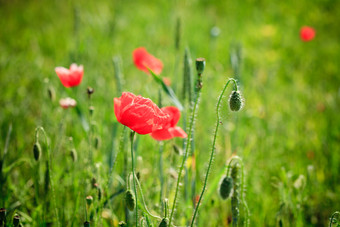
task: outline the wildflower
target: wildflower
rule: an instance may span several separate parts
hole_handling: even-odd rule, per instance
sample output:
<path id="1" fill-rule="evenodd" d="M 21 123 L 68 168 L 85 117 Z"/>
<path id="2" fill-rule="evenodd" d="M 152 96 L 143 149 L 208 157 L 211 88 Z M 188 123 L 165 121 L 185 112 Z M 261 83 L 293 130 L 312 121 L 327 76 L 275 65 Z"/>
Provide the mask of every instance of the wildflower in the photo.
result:
<path id="1" fill-rule="evenodd" d="M 162 111 L 170 116 L 167 123 L 163 129 L 157 130 L 152 132 L 151 135 L 155 140 L 160 140 L 158 141 L 164 140 L 168 140 L 173 138 L 176 137 L 186 138 L 188 136 L 187 135 L 183 129 L 176 125 L 178 122 L 180 118 L 180 110 L 177 108 L 173 106 L 167 106 L 169 107 L 165 107 L 161 108 Z"/>
<path id="2" fill-rule="evenodd" d="M 77 86 L 81 83 L 83 76 L 83 65 L 77 66 L 77 64 L 73 63 L 72 65 L 71 63 L 70 69 L 67 69 L 63 67 L 56 67 L 55 70 L 56 73 L 60 79 L 61 83 L 66 87 L 72 87 Z"/>
<path id="3" fill-rule="evenodd" d="M 76 100 L 75 100 L 71 98 L 67 97 L 68 98 L 60 99 L 59 103 L 62 108 L 66 109 L 70 107 L 75 107 L 77 103 Z"/>
<path id="4" fill-rule="evenodd" d="M 306 42 L 310 41 L 314 39 L 316 31 L 315 33 L 315 31 L 312 27 L 304 26 L 303 26 L 300 31 L 300 36 L 302 41 Z"/>
<path id="5" fill-rule="evenodd" d="M 114 112 L 117 119 L 120 123 L 128 127 L 134 131 L 140 134 L 148 134 L 156 130 L 162 130 L 169 121 L 170 116 L 166 113 L 161 110 L 149 99 L 141 96 L 137 96 L 131 93 L 127 92 L 123 92 L 121 98 L 114 98 Z"/>
<path id="6" fill-rule="evenodd" d="M 139 47 L 133 51 L 133 61 L 137 68 L 149 74 L 149 69 L 158 75 L 160 74 L 163 68 L 163 64 L 162 61 L 156 58 L 152 55 L 148 53 L 144 47 Z"/>

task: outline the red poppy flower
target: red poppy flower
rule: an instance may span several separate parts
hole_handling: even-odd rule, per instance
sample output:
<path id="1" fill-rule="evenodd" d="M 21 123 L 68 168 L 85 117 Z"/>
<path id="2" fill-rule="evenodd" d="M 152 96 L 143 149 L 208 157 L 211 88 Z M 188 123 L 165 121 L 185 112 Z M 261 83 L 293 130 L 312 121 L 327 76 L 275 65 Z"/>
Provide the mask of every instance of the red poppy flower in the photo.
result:
<path id="1" fill-rule="evenodd" d="M 163 68 L 163 64 L 162 61 L 156 58 L 152 55 L 147 52 L 145 48 L 141 47 L 139 47 L 133 51 L 133 61 L 137 68 L 149 74 L 148 68 L 149 69 L 158 75 L 160 74 Z"/>
<path id="2" fill-rule="evenodd" d="M 72 65 L 71 63 L 70 69 L 67 69 L 63 67 L 56 67 L 55 70 L 56 73 L 60 79 L 61 83 L 66 87 L 73 87 L 78 85 L 81 83 L 83 76 L 83 65 L 77 66 L 77 64 L 73 63 Z"/>
<path id="3" fill-rule="evenodd" d="M 171 139 L 175 137 L 179 137 L 183 138 L 187 137 L 187 135 L 183 129 L 175 125 L 178 123 L 180 116 L 180 110 L 177 108 L 173 106 L 168 106 L 170 107 L 164 107 L 160 109 L 165 113 L 170 115 L 170 117 L 167 123 L 163 129 L 157 130 L 151 133 L 152 138 L 153 138 L 158 141 Z"/>
<path id="4" fill-rule="evenodd" d="M 123 92 L 121 98 L 114 98 L 114 109 L 115 115 L 118 121 L 122 124 L 128 127 L 134 131 L 140 134 L 148 134 L 156 130 L 164 128 L 169 121 L 170 116 L 159 109 L 160 108 L 149 99 L 141 96 L 137 96 L 131 93 L 127 92 Z"/>
<path id="5" fill-rule="evenodd" d="M 300 33 L 301 40 L 306 42 L 310 41 L 314 39 L 316 31 L 315 33 L 315 30 L 311 27 L 305 26 L 301 28 Z"/>

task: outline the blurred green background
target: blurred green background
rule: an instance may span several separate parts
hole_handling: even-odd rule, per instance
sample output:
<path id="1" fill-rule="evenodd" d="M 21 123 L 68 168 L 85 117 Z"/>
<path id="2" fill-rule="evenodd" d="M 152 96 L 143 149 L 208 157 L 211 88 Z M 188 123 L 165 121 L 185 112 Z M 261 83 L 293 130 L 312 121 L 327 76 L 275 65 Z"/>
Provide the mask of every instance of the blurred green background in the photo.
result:
<path id="1" fill-rule="evenodd" d="M 0 0 L 0 144 L 2 156 L 10 124 L 12 128 L 6 159 L 2 164 L 4 168 L 21 159 L 27 160 L 14 168 L 2 183 L 1 206 L 8 208 L 15 204 L 25 226 L 44 226 L 41 215 L 54 222 L 52 209 L 44 213 L 44 208 L 36 204 L 32 182 L 35 163 L 32 152 L 35 127 L 44 126 L 52 145 L 52 169 L 59 212 L 64 226 L 79 225 L 84 222 L 83 196 L 95 192 L 82 183 L 89 182 L 94 176 L 101 185 L 106 185 L 112 152 L 117 151 L 121 132 L 123 127 L 117 124 L 113 109 L 113 98 L 121 95 L 117 90 L 112 58 L 116 56 L 119 60 L 124 81 L 124 90 L 150 98 L 157 103 L 159 87 L 151 78 L 133 65 L 132 51 L 141 45 L 165 64 L 162 76 L 170 78 L 174 91 L 181 98 L 184 50 L 189 48 L 193 64 L 196 57 L 204 57 L 206 61 L 201 100 L 196 122 L 195 137 L 196 166 L 198 175 L 195 194 L 200 192 L 212 141 L 212 135 L 215 123 L 215 108 L 218 95 L 229 76 L 236 78 L 245 99 L 245 106 L 240 112 L 231 113 L 228 108 L 226 95 L 222 106 L 223 124 L 219 133 L 216 156 L 209 180 L 207 195 L 199 212 L 197 226 L 227 226 L 231 215 L 230 202 L 219 199 L 214 183 L 233 153 L 239 155 L 245 164 L 247 188 L 246 198 L 251 214 L 251 226 L 278 226 L 280 222 L 285 226 L 326 226 L 332 213 L 340 208 L 340 78 L 339 74 L 340 50 L 340 1 L 327 0 L 275 1 L 264 0 L 226 1 L 212 0 L 156 1 L 106 0 L 90 1 L 36 1 Z M 155 211 L 159 211 L 158 184 L 158 144 L 148 136 L 138 136 L 138 167 L 147 203 Z M 91 103 L 95 108 L 93 119 L 95 136 L 100 138 L 101 146 L 94 151 L 95 166 L 85 166 L 88 139 L 74 110 L 60 109 L 58 99 L 68 96 L 70 90 L 84 113 L 88 107 L 87 86 L 95 88 Z M 84 77 L 81 85 L 73 89 L 65 89 L 54 71 L 55 66 L 67 67 L 74 62 L 84 65 Z M 174 142 L 181 147 L 182 139 L 176 139 L 165 144 L 164 169 L 169 184 L 166 190 L 171 204 L 174 191 L 174 182 L 169 173 L 178 168 L 181 159 L 174 154 L 171 147 Z M 192 204 L 183 193 L 178 202 L 175 224 L 184 227 L 192 214 Z M 112 222 L 103 221 L 103 226 L 117 225 L 117 221 L 124 220 L 123 199 L 121 194 L 107 205 Z M 115 171 L 114 183 L 105 193 L 110 194 L 118 190 L 123 184 L 118 179 L 123 167 L 123 155 L 118 153 Z M 316 38 L 309 42 L 302 42 L 299 36 L 300 28 L 306 25 L 316 29 Z M 78 161 L 75 165 L 68 155 L 71 146 L 67 137 L 73 137 L 74 145 L 78 153 Z M 52 87 L 56 91 L 56 100 L 50 101 L 47 90 Z M 180 25 L 179 48 L 175 48 L 176 26 Z M 40 185 L 44 184 L 45 165 L 41 164 L 40 173 Z M 174 105 L 164 94 L 163 105 Z M 232 62 L 236 60 L 240 63 L 235 73 Z M 90 169 L 87 173 L 81 172 L 84 167 Z"/>

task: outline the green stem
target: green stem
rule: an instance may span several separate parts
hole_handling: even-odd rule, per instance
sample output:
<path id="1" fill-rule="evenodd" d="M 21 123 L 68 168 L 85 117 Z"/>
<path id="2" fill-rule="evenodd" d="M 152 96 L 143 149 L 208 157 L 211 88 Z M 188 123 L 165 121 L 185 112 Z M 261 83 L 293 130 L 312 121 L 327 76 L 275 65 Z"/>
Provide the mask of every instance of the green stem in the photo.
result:
<path id="1" fill-rule="evenodd" d="M 139 190 L 141 195 L 142 201 L 142 205 L 143 205 L 145 210 L 147 214 L 151 216 L 160 220 L 162 219 L 162 218 L 156 215 L 153 215 L 148 209 L 146 205 L 144 195 L 139 181 L 137 177 L 135 175 L 134 178 L 136 180 L 138 187 Z M 137 205 L 137 202 L 136 203 Z"/>
<path id="2" fill-rule="evenodd" d="M 221 105 L 221 101 L 225 92 L 227 87 L 232 80 L 234 83 L 235 90 L 237 91 L 237 87 L 236 80 L 232 78 L 230 78 L 225 85 L 219 97 L 216 108 L 216 118 L 217 116 L 216 125 L 213 141 L 209 163 L 204 182 L 203 188 L 197 204 L 195 208 L 194 214 L 190 226 L 193 226 L 199 207 L 201 201 L 206 188 L 208 178 L 210 169 L 212 164 L 212 161 L 214 156 L 216 139 L 217 138 L 217 134 L 220 123 L 220 119 L 219 110 Z"/>
<path id="3" fill-rule="evenodd" d="M 194 106 L 191 117 L 188 133 L 188 136 L 186 142 L 186 147 L 185 151 L 180 168 L 178 175 L 177 183 L 176 188 L 175 195 L 174 199 L 170 216 L 169 221 L 169 226 L 171 226 L 172 219 L 174 212 L 176 204 L 177 197 L 178 195 L 179 185 L 181 178 L 182 173 L 186 159 L 187 159 L 190 143 L 192 132 L 194 121 L 195 116 L 198 105 L 198 101 L 200 97 L 201 92 L 200 88 L 197 92 L 197 96 L 196 97 Z"/>
<path id="4" fill-rule="evenodd" d="M 138 197 L 136 184 L 135 169 L 134 160 L 133 147 L 135 131 L 132 131 L 130 135 L 131 147 L 131 153 L 132 165 L 133 181 L 134 185 L 134 189 L 136 201 L 136 216 L 135 214 L 136 220 L 136 227 L 138 226 L 138 199 L 137 199 Z"/>
<path id="5" fill-rule="evenodd" d="M 160 142 L 159 145 L 159 175 L 161 187 L 160 190 L 160 201 L 161 205 L 163 202 L 162 197 L 163 199 L 163 187 L 164 183 L 163 168 L 163 154 L 164 146 L 163 142 Z"/>
<path id="6" fill-rule="evenodd" d="M 47 140 L 47 136 L 45 130 L 42 128 L 44 127 L 40 127 L 36 128 L 36 142 L 39 136 L 39 131 L 43 132 L 44 137 L 46 146 L 47 146 L 47 162 L 48 174 L 49 176 L 52 194 L 52 197 L 54 205 L 55 214 L 57 221 L 57 226 L 60 226 L 60 222 L 57 208 L 56 204 L 56 200 L 54 186 L 52 175 L 52 173 L 50 163 L 50 145 Z"/>

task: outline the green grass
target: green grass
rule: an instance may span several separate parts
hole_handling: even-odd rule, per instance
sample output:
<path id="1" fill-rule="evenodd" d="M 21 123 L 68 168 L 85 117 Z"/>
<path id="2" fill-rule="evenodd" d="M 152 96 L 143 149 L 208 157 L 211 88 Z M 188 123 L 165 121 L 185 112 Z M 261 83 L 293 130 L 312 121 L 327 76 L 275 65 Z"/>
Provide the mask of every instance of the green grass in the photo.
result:
<path id="1" fill-rule="evenodd" d="M 2 165 L 3 171 L 17 161 L 22 161 L 9 171 L 6 179 L 2 178 L 0 207 L 15 208 L 25 226 L 44 226 L 56 221 L 50 187 L 45 188 L 46 160 L 46 146 L 41 139 L 43 151 L 38 174 L 35 174 L 37 162 L 33 158 L 33 150 L 35 127 L 42 126 L 48 135 L 52 154 L 51 165 L 59 219 L 63 226 L 80 226 L 85 220 L 85 196 L 94 196 L 94 207 L 98 206 L 105 215 L 95 215 L 91 221 L 91 226 L 112 226 L 125 219 L 124 192 L 104 205 L 98 205 L 97 189 L 91 186 L 92 177 L 96 179 L 102 191 L 102 201 L 125 187 L 124 164 L 124 151 L 130 158 L 128 132 L 120 153 L 119 146 L 123 126 L 117 123 L 113 110 L 113 97 L 120 97 L 114 75 L 113 56 L 119 56 L 124 80 L 123 90 L 148 97 L 157 103 L 159 86 L 148 76 L 133 65 L 131 52 L 140 45 L 165 63 L 162 75 L 170 78 L 176 95 L 181 97 L 184 50 L 188 46 L 192 61 L 198 57 L 206 58 L 201 99 L 194 132 L 197 176 L 195 195 L 200 193 L 210 153 L 215 123 L 215 106 L 223 85 L 229 77 L 236 77 L 245 100 L 245 106 L 240 112 L 230 113 L 227 103 L 228 97 L 224 99 L 221 110 L 223 120 L 217 140 L 216 153 L 205 196 L 197 218 L 197 226 L 225 226 L 231 217 L 230 200 L 222 202 L 213 186 L 233 153 L 243 158 L 246 174 L 246 199 L 251 213 L 249 226 L 276 226 L 281 218 L 284 226 L 326 226 L 333 212 L 340 209 L 340 116 L 340 68 L 340 32 L 338 21 L 340 14 L 340 1 L 251 1 L 103 1 L 37 1 L 0 1 L 0 95 L 0 145 L 2 158 L 9 128 L 12 124 L 7 156 Z M 98 149 L 93 148 L 94 165 L 88 162 L 89 140 L 75 111 L 59 108 L 58 100 L 69 95 L 54 72 L 56 66 L 68 67 L 73 62 L 84 65 L 85 73 L 81 86 L 69 90 L 88 121 L 88 101 L 86 91 L 87 85 L 96 89 L 91 99 L 95 110 L 92 120 L 94 124 L 93 136 L 100 138 L 101 144 Z M 162 216 L 159 194 L 160 187 L 158 175 L 159 144 L 149 136 L 137 135 L 136 145 L 137 159 L 137 170 L 149 209 Z M 165 143 L 163 168 L 167 184 L 165 191 L 171 207 L 176 180 L 171 177 L 172 168 L 177 171 L 182 158 L 173 152 L 172 145 L 182 146 L 183 139 L 175 139 Z M 192 187 L 183 185 L 180 192 L 174 224 L 180 226 L 188 225 L 192 215 L 191 193 L 186 199 L 183 189 Z M 229 59 L 238 44 L 242 48 L 242 59 L 239 74 L 235 76 Z M 316 38 L 306 44 L 300 40 L 299 31 L 304 24 L 316 28 Z M 175 50 L 175 30 L 177 18 L 181 21 L 180 50 Z M 56 100 L 50 101 L 46 90 L 52 86 L 56 92 Z M 78 161 L 73 163 L 69 153 L 73 146 L 77 149 Z M 210 31 L 215 25 L 221 30 L 219 36 L 212 38 Z M 109 172 L 112 156 L 118 154 L 111 176 Z M 173 105 L 170 99 L 163 95 L 163 105 Z M 301 174 L 305 177 L 305 185 L 299 185 L 297 180 Z M 35 176 L 39 184 L 37 200 L 34 184 Z M 130 212 L 132 224 L 135 216 Z M 108 187 L 109 178 L 113 183 Z M 73 136 L 73 144 L 68 140 Z"/>

